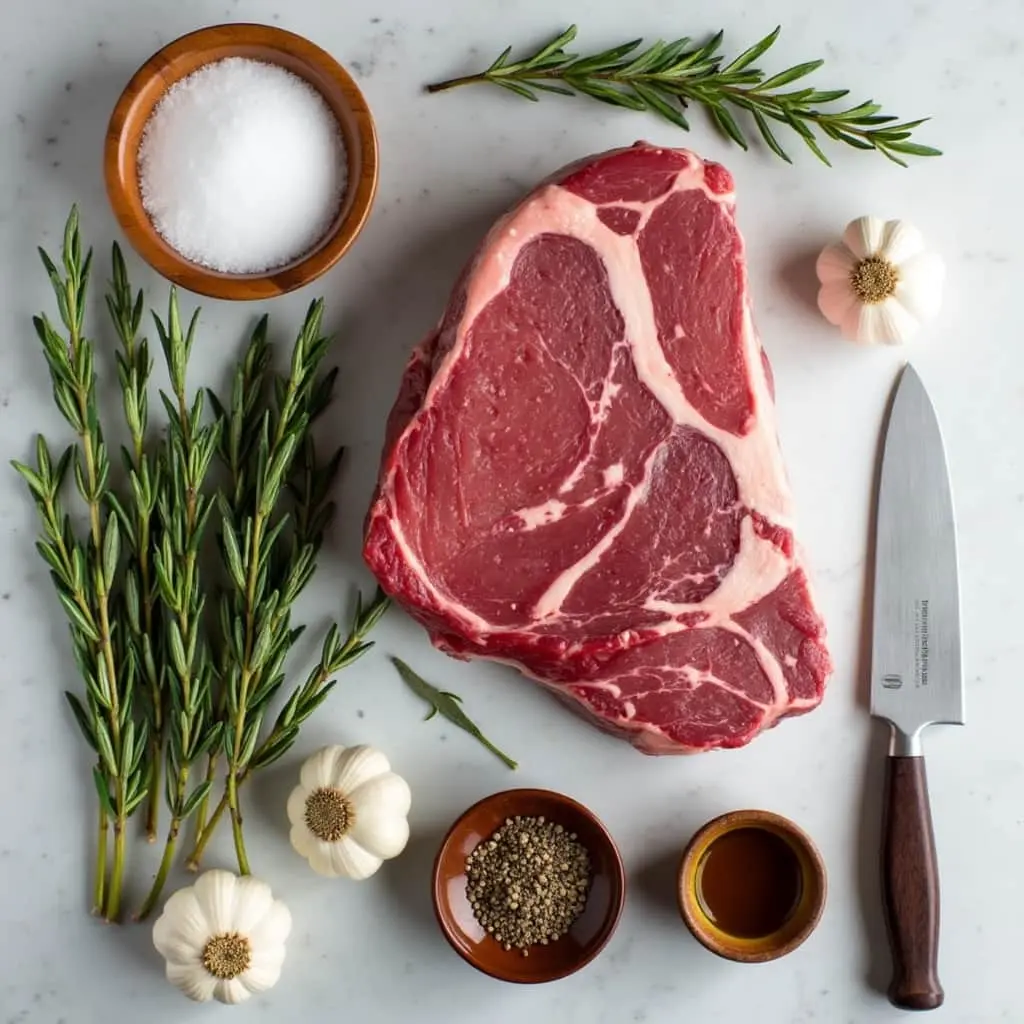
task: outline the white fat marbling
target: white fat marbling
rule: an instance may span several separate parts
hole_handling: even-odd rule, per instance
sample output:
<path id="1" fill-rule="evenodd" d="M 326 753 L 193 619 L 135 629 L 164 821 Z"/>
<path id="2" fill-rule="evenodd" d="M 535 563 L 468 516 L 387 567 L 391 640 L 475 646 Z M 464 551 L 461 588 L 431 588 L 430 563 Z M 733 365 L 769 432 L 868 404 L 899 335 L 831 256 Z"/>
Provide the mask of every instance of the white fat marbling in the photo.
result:
<path id="1" fill-rule="evenodd" d="M 77 200 L 102 280 L 114 227 L 100 178 L 101 141 L 112 104 L 133 70 L 162 43 L 200 26 L 226 20 L 273 21 L 314 39 L 354 70 L 376 115 L 382 150 L 381 190 L 372 220 L 352 253 L 310 292 L 266 304 L 286 335 L 312 296 L 325 294 L 343 375 L 332 428 L 351 449 L 342 492 L 344 511 L 303 609 L 312 626 L 346 610 L 350 586 L 369 584 L 359 560 L 359 525 L 372 485 L 385 417 L 408 352 L 435 320 L 460 264 L 499 212 L 563 162 L 643 137 L 660 144 L 684 143 L 727 163 L 736 176 L 739 223 L 746 236 L 757 326 L 775 365 L 780 429 L 801 529 L 829 625 L 837 671 L 823 706 L 734 752 L 651 761 L 575 720 L 506 668 L 460 665 L 430 651 L 419 629 L 395 612 L 379 630 L 379 647 L 349 672 L 289 757 L 247 794 L 250 859 L 291 907 L 296 923 L 282 980 L 273 992 L 229 1013 L 233 1021 L 336 1020 L 373 1024 L 623 1024 L 713 1020 L 725 1024 L 873 1024 L 906 1019 L 884 1001 L 887 961 L 875 871 L 884 737 L 871 727 L 858 697 L 864 681 L 863 596 L 872 461 L 882 407 L 900 360 L 913 354 L 944 424 L 960 519 L 969 725 L 926 737 L 943 892 L 941 966 L 947 1005 L 929 1019 L 950 1024 L 1024 1021 L 1017 976 L 1023 932 L 1024 780 L 1020 578 L 1024 577 L 1024 350 L 1020 338 L 1023 130 L 1015 106 L 1024 89 L 1024 11 L 1019 0 L 888 2 L 667 5 L 651 0 L 583 4 L 311 0 L 41 1 L 4 5 L 0 47 L 0 462 L 27 456 L 32 432 L 63 440 L 29 318 L 52 303 L 33 246 L 56 246 L 68 205 Z M 37 523 L 12 472 L 0 472 L 0 619 L 3 812 L 0 816 L 0 1024 L 187 1024 L 211 1018 L 167 986 L 145 928 L 105 929 L 85 913 L 94 805 L 87 759 L 60 692 L 77 684 L 56 601 L 31 543 Z M 486 88 L 426 97 L 421 84 L 479 67 L 508 43 L 528 44 L 578 20 L 583 51 L 636 35 L 704 34 L 722 27 L 733 52 L 781 22 L 784 33 L 766 68 L 822 56 L 821 87 L 847 86 L 905 117 L 937 116 L 919 135 L 948 154 L 903 171 L 872 155 L 834 149 L 831 172 L 792 142 L 796 167 L 721 144 L 696 112 L 690 137 L 645 116 L 551 96 L 535 106 Z M 594 808 L 617 836 L 630 873 L 629 905 L 610 947 L 584 973 L 538 989 L 502 986 L 470 970 L 442 941 L 430 913 L 430 861 L 446 825 L 477 797 L 509 785 L 561 788 Z M 800 950 L 777 964 L 746 968 L 715 959 L 688 937 L 674 909 L 673 870 L 685 839 L 711 815 L 739 806 L 764 806 L 795 817 L 819 842 L 831 872 L 831 897 L 819 930 Z M 289 850 L 284 804 L 299 762 L 316 744 L 341 741 L 380 745 L 414 789 L 410 848 L 367 883 L 329 882 L 312 876 Z M 866 350 L 844 343 L 815 311 L 814 255 L 854 217 L 867 213 L 911 219 L 949 264 L 944 313 L 912 351 Z M 423 714 L 384 659 L 392 652 L 465 695 L 468 711 L 523 765 L 514 776 L 465 736 Z M 193 379 L 218 380 L 256 309 L 206 300 Z M 157 852 L 134 843 L 129 904 L 135 904 Z M 166 290 L 132 258 L 134 277 L 162 307 Z M 209 863 L 231 866 L 230 845 L 222 835 Z"/>

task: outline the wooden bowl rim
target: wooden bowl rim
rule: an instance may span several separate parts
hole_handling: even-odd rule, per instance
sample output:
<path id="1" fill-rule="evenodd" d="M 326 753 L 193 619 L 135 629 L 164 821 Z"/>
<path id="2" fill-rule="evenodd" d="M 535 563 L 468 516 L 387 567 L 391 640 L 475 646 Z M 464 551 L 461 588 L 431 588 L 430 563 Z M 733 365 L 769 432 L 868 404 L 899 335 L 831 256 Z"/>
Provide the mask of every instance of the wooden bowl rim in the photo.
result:
<path id="1" fill-rule="evenodd" d="M 544 788 L 523 787 L 502 790 L 481 798 L 460 814 L 445 833 L 434 859 L 431 882 L 433 907 L 436 920 L 447 941 L 459 956 L 472 967 L 497 980 L 517 984 L 539 984 L 560 980 L 577 972 L 592 962 L 608 944 L 618 925 L 624 908 L 626 892 L 626 877 L 624 863 L 614 838 L 599 817 L 587 807 L 568 795 Z M 596 936 L 584 949 L 578 959 L 567 964 L 564 968 L 526 977 L 509 975 L 477 958 L 456 939 L 451 926 L 442 911 L 442 904 L 448 905 L 441 895 L 441 862 L 451 842 L 467 819 L 492 803 L 509 799 L 546 801 L 553 808 L 569 808 L 593 825 L 609 855 L 610 895 L 608 911 Z"/>
<path id="2" fill-rule="evenodd" d="M 741 809 L 722 814 L 705 823 L 691 838 L 684 849 L 677 875 L 677 899 L 679 911 L 688 929 L 703 946 L 720 957 L 743 963 L 760 963 L 778 959 L 797 949 L 815 930 L 824 911 L 828 893 L 827 869 L 819 849 L 806 831 L 790 819 L 774 812 L 758 809 Z M 735 939 L 709 927 L 704 914 L 697 909 L 693 894 L 696 871 L 700 860 L 710 844 L 726 833 L 745 827 L 761 827 L 780 834 L 788 839 L 800 857 L 805 887 L 810 880 L 815 888 L 799 926 L 786 940 L 765 946 L 766 939 L 750 940 Z"/>
<path id="3" fill-rule="evenodd" d="M 366 223 L 375 198 L 379 175 L 379 147 L 374 119 L 362 91 L 351 75 L 330 53 L 303 36 L 277 26 L 251 22 L 213 24 L 184 34 L 154 52 L 134 73 L 124 87 L 110 115 L 104 146 L 104 174 L 106 189 L 115 217 L 132 247 L 155 270 L 176 285 L 207 297 L 230 300 L 256 300 L 277 297 L 308 285 L 332 268 L 353 244 Z M 151 223 L 140 224 L 121 201 L 128 188 L 121 173 L 122 136 L 130 121 L 137 95 L 154 79 L 163 76 L 165 65 L 186 55 L 225 45 L 224 34 L 234 37 L 228 42 L 242 47 L 259 46 L 285 53 L 336 82 L 354 122 L 361 166 L 359 175 L 349 173 L 341 206 L 351 203 L 347 213 L 308 254 L 291 263 L 256 274 L 233 274 L 218 272 L 189 261 L 161 239 Z"/>

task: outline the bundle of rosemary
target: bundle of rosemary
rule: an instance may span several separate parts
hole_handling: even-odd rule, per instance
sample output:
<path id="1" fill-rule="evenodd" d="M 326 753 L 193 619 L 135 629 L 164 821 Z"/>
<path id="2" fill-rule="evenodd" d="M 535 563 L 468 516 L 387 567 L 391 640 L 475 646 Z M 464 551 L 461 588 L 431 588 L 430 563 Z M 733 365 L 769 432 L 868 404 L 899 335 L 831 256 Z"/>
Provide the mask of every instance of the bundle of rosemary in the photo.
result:
<path id="1" fill-rule="evenodd" d="M 249 873 L 238 789 L 254 772 L 280 758 L 295 742 L 301 725 L 327 697 L 337 673 L 373 646 L 365 639 L 389 606 L 380 590 L 367 607 L 359 599 L 347 633 L 330 625 L 316 666 L 285 702 L 268 730 L 263 723 L 286 680 L 285 661 L 305 626 L 292 624 L 294 603 L 313 576 L 322 540 L 335 508 L 329 498 L 341 463 L 341 449 L 319 458 L 311 427 L 331 401 L 337 371 L 320 372 L 330 342 L 321 332 L 323 302 L 311 304 L 292 350 L 288 373 L 275 373 L 266 317 L 261 320 L 235 373 L 229 402 L 202 388 L 189 395 L 186 377 L 200 312 L 184 325 L 173 289 L 165 320 L 153 315 L 172 391 L 158 393 L 169 421 L 163 438 L 150 430 L 148 388 L 152 365 L 147 340 L 140 335 L 145 299 L 130 286 L 124 259 L 115 243 L 107 305 L 120 346 L 115 363 L 129 443 L 121 449 L 122 474 L 112 470 L 96 388 L 96 347 L 83 331 L 93 253 L 83 251 L 76 208 L 65 226 L 60 265 L 39 250 L 55 293 L 63 332 L 43 314 L 33 320 L 52 379 L 54 400 L 76 438 L 56 459 L 45 439 L 37 437 L 35 466 L 13 463 L 35 501 L 43 530 L 36 547 L 48 566 L 68 622 L 84 694 L 66 693 L 74 718 L 93 753 L 98 809 L 93 908 L 110 921 L 119 919 L 129 818 L 147 801 L 146 832 L 151 842 L 157 834 L 161 784 L 170 816 L 164 850 L 153 884 L 137 916 L 143 918 L 155 907 L 172 864 L 182 825 L 198 814 L 197 843 L 188 862 L 195 867 L 225 810 L 230 812 L 240 873 Z M 86 534 L 77 535 L 62 496 L 69 470 L 89 517 Z M 209 819 L 205 810 L 224 759 L 224 795 Z M 204 555 L 215 533 L 224 572 L 211 571 Z M 207 615 L 208 597 L 221 593 L 217 615 Z M 220 491 L 214 485 L 220 463 L 226 479 Z M 194 768 L 205 760 L 201 779 L 194 781 Z"/>

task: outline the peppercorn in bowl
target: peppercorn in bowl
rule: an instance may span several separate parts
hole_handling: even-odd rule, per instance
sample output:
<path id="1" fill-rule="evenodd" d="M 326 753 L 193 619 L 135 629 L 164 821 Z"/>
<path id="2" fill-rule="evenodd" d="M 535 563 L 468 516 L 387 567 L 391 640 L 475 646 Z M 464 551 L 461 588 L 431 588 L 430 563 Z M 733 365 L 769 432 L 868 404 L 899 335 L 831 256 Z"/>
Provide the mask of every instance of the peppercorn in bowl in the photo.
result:
<path id="1" fill-rule="evenodd" d="M 355 241 L 369 215 L 378 185 L 378 147 L 373 119 L 355 80 L 326 52 L 300 36 L 272 26 L 228 23 L 182 36 L 153 55 L 128 82 L 111 115 L 105 143 L 104 167 L 108 198 L 131 247 L 165 278 L 191 291 L 217 298 L 242 300 L 271 298 L 307 285 L 335 265 Z"/>
<path id="2" fill-rule="evenodd" d="M 517 983 L 539 983 L 560 979 L 588 965 L 608 943 L 617 925 L 624 904 L 625 878 L 621 855 L 606 828 L 591 811 L 567 796 L 546 790 L 518 789 L 496 793 L 469 808 L 449 830 L 436 856 L 433 880 L 433 900 L 437 920 L 447 940 L 461 957 L 477 969 L 497 979 Z"/>

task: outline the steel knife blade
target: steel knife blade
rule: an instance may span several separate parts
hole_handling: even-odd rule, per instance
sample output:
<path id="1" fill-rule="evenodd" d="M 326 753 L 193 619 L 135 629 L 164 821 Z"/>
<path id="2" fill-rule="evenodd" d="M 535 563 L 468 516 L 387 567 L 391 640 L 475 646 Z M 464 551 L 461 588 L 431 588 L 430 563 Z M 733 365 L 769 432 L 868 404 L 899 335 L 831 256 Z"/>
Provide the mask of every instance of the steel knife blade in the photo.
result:
<path id="1" fill-rule="evenodd" d="M 908 364 L 897 381 L 885 433 L 876 522 L 870 714 L 889 722 L 891 732 L 882 828 L 882 885 L 885 915 L 894 964 L 889 1000 L 903 1009 L 936 1009 L 945 996 L 938 979 L 939 893 L 937 865 L 923 754 L 922 733 L 930 725 L 964 723 L 964 691 L 961 660 L 960 601 L 955 515 L 945 452 L 938 418 L 918 373 Z"/>

